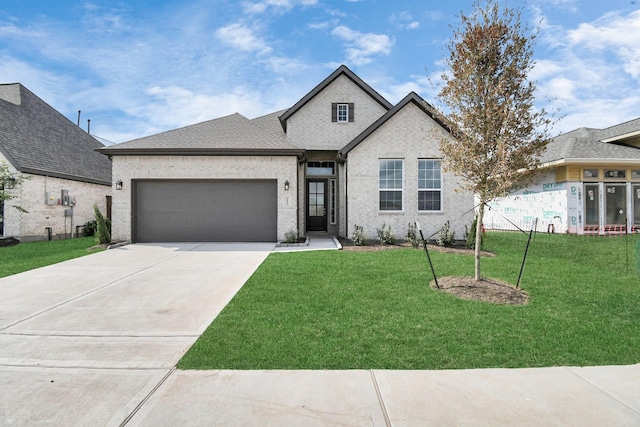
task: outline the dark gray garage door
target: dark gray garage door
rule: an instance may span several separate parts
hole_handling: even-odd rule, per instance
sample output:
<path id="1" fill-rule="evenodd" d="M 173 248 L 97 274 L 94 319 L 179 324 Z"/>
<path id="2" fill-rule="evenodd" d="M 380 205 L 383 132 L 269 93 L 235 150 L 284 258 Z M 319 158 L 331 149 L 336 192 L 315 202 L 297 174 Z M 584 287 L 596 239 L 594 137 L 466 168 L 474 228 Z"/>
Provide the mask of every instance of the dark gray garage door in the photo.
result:
<path id="1" fill-rule="evenodd" d="M 275 180 L 188 180 L 152 181 L 138 180 L 133 183 L 134 215 L 133 234 L 136 242 L 171 242 L 238 241 L 275 242 L 277 238 L 277 188 Z"/>

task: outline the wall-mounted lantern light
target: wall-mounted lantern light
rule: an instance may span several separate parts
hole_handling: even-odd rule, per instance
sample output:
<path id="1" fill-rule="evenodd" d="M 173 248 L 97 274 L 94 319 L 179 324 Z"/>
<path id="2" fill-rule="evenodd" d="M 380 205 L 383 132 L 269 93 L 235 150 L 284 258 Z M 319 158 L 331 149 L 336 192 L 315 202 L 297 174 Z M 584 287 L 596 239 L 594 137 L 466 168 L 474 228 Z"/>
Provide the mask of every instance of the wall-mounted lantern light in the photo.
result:
<path id="1" fill-rule="evenodd" d="M 12 176 L 8 178 L 7 183 L 7 187 L 8 189 L 12 189 L 15 188 L 16 180 L 16 178 Z"/>
<path id="2" fill-rule="evenodd" d="M 123 186 L 123 184 L 122 180 L 117 180 L 115 184 L 115 189 L 118 190 L 122 190 Z"/>
<path id="3" fill-rule="evenodd" d="M 284 190 L 287 191 L 289 190 L 289 182 L 287 179 L 284 184 Z"/>

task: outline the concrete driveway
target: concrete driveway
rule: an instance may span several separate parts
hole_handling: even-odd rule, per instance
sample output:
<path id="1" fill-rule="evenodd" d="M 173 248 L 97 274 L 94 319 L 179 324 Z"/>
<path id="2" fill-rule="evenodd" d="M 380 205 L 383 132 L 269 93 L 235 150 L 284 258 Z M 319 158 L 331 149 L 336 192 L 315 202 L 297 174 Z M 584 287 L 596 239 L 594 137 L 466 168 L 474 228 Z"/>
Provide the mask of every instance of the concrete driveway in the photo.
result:
<path id="1" fill-rule="evenodd" d="M 172 368 L 274 248 L 274 244 L 186 244 L 141 244 L 125 246 L 39 269 L 0 279 L 0 420 L 1 425 L 120 425 L 170 373 Z"/>

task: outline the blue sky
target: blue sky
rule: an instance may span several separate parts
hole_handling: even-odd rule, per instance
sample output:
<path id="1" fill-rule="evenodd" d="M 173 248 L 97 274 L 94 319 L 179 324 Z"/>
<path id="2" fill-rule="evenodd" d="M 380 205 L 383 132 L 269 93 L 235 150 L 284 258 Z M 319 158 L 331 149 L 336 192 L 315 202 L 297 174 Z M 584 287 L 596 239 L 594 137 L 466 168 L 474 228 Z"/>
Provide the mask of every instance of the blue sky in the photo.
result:
<path id="1" fill-rule="evenodd" d="M 472 1 L 378 0 L 152 0 L 122 1 L 38 0 L 0 0 L 0 83 L 20 82 L 75 123 L 78 110 L 82 110 L 81 127 L 91 118 L 91 133 L 116 143 L 237 112 L 251 118 L 290 107 L 341 64 L 345 64 L 394 104 L 412 90 L 434 103 L 446 39 L 450 38 L 460 11 L 470 13 Z M 528 0 L 523 19 L 541 31 L 535 49 L 536 66 L 530 76 L 538 82 L 538 107 L 558 109 L 564 117 L 556 126 L 553 133 L 564 132 L 583 126 L 601 128 L 640 117 L 640 2 L 625 0 Z M 518 1 L 508 0 L 509 6 L 524 4 Z"/>

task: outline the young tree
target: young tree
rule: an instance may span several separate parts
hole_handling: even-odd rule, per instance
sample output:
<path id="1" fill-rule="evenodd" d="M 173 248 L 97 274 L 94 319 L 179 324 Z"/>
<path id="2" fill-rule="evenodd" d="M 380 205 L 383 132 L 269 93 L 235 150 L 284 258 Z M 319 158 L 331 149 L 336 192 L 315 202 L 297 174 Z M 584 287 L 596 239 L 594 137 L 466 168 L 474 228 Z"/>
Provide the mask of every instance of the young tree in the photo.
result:
<path id="1" fill-rule="evenodd" d="M 15 197 L 7 190 L 11 190 L 21 182 L 20 178 L 15 178 L 10 169 L 8 164 L 4 161 L 0 161 L 0 204 L 13 199 Z M 28 213 L 25 209 L 17 205 L 11 205 L 19 211 L 23 213 Z M 0 220 L 3 219 L 0 213 Z"/>
<path id="2" fill-rule="evenodd" d="M 443 84 L 437 98 L 449 111 L 444 118 L 455 138 L 441 139 L 440 147 L 443 154 L 443 169 L 461 177 L 464 189 L 474 192 L 479 200 L 475 250 L 475 280 L 481 280 L 480 258 L 481 234 L 485 203 L 527 184 L 539 163 L 539 158 L 550 141 L 549 130 L 553 123 L 544 110 L 535 111 L 534 104 L 535 82 L 529 81 L 527 77 L 534 64 L 533 51 L 536 35 L 520 22 L 522 9 L 500 8 L 496 0 L 477 0 L 473 6 L 474 10 L 470 16 L 460 15 L 460 27 L 454 30 L 453 37 L 446 45 L 450 55 L 445 58 L 446 71 L 442 74 Z"/>

